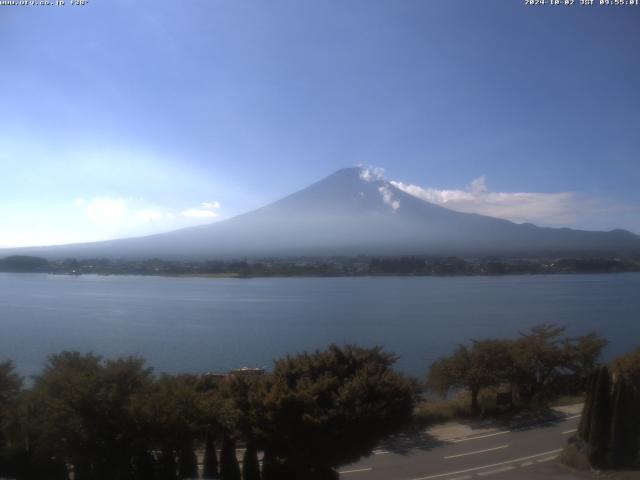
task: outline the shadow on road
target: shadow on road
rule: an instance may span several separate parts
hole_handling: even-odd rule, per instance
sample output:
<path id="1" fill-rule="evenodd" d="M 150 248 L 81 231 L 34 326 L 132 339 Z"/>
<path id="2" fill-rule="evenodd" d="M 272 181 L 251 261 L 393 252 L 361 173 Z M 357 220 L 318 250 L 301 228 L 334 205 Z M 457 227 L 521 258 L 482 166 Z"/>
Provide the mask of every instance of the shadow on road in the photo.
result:
<path id="1" fill-rule="evenodd" d="M 486 419 L 469 420 L 461 422 L 475 429 L 492 428 L 499 430 L 524 431 L 536 428 L 552 427 L 565 420 L 571 416 L 571 415 L 549 409 L 550 410 L 522 411 L 510 414 L 504 414 L 494 418 Z"/>
<path id="2" fill-rule="evenodd" d="M 416 428 L 390 437 L 380 443 L 379 449 L 402 455 L 408 454 L 411 450 L 420 450 L 427 451 L 445 444 L 445 442 L 439 440 L 425 432 L 423 429 Z"/>

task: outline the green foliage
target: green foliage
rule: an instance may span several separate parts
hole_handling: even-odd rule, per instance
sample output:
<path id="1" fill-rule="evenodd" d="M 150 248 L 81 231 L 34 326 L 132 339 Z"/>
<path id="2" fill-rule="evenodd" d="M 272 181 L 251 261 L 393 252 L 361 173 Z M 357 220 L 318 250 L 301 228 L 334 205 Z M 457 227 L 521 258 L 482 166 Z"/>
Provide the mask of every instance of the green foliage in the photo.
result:
<path id="1" fill-rule="evenodd" d="M 18 402 L 22 387 L 22 380 L 15 372 L 13 363 L 9 361 L 0 362 L 0 477 L 4 474 L 15 473 L 16 468 L 15 461 L 15 453 L 12 447 L 12 437 L 14 432 L 11 431 L 14 426 L 14 420 L 18 412 Z"/>
<path id="2" fill-rule="evenodd" d="M 612 361 L 611 370 L 623 376 L 629 383 L 637 388 L 640 388 L 640 346 L 630 353 L 622 356 Z"/>
<path id="3" fill-rule="evenodd" d="M 187 442 L 183 442 L 180 448 L 178 456 L 178 467 L 179 477 L 182 479 L 187 479 L 196 478 L 198 474 L 197 460 L 193 446 Z"/>
<path id="4" fill-rule="evenodd" d="M 594 393 L 596 389 L 597 376 L 597 371 L 593 371 L 590 376 L 587 388 L 587 393 L 578 429 L 579 436 L 584 439 L 588 439 L 590 435 L 591 417 L 593 409 Z"/>
<path id="5" fill-rule="evenodd" d="M 239 466 L 236 455 L 236 450 L 235 443 L 225 429 L 223 436 L 221 455 L 220 476 L 221 480 L 240 480 L 241 476 Z"/>
<path id="6" fill-rule="evenodd" d="M 49 263 L 46 259 L 38 257 L 17 255 L 18 256 L 12 256 L 0 259 L 0 271 L 17 272 L 46 272 L 49 268 Z"/>
<path id="7" fill-rule="evenodd" d="M 203 462 L 203 477 L 206 479 L 219 479 L 218 468 L 218 463 L 214 439 L 211 432 L 206 432 L 205 447 L 204 457 Z"/>
<path id="8" fill-rule="evenodd" d="M 564 332 L 564 328 L 552 325 L 543 324 L 532 328 L 528 333 L 521 333 L 520 338 L 515 341 L 513 351 L 513 371 L 512 382 L 517 388 L 518 392 L 525 403 L 530 403 L 535 397 L 539 398 L 548 392 L 545 388 L 558 373 L 560 369 L 566 367 L 567 354 L 562 347 L 563 342 L 561 336 Z"/>
<path id="9" fill-rule="evenodd" d="M 255 444 L 252 440 L 246 444 L 246 449 L 243 456 L 243 480 L 260 480 L 260 470 L 258 458 L 258 452 Z"/>
<path id="10" fill-rule="evenodd" d="M 640 406 L 635 403 L 633 388 L 623 379 L 619 379 L 614 386 L 612 406 L 612 416 L 610 428 L 610 436 L 608 445 L 607 464 L 616 467 L 629 467 L 633 466 L 638 450 L 638 439 L 640 432 L 635 424 L 634 418 L 638 415 L 633 411 Z"/>
<path id="11" fill-rule="evenodd" d="M 90 354 L 84 355 L 74 352 L 65 352 L 50 357 L 42 375 L 36 379 L 33 392 L 38 405 L 38 410 L 34 421 L 39 423 L 39 443 L 74 465 L 77 479 L 115 479 L 126 478 L 131 469 L 131 459 L 138 453 L 137 448 L 144 448 L 144 440 L 138 420 L 132 413 L 133 404 L 138 396 L 144 395 L 151 380 L 151 370 L 144 367 L 144 361 L 133 357 L 104 362 L 101 358 Z"/>
<path id="12" fill-rule="evenodd" d="M 499 339 L 473 340 L 470 345 L 461 345 L 449 356 L 440 359 L 431 365 L 427 382 L 429 388 L 445 394 L 454 389 L 465 389 L 469 391 L 472 409 L 477 411 L 479 407 L 478 398 L 480 390 L 509 384 L 517 393 L 522 403 L 545 402 L 557 395 L 584 392 L 590 374 L 596 366 L 602 350 L 607 342 L 594 332 L 575 338 L 563 336 L 565 328 L 543 323 L 520 335 L 516 340 Z"/>
<path id="13" fill-rule="evenodd" d="M 640 393 L 637 386 L 630 383 L 627 377 L 623 376 L 619 372 L 611 374 L 607 367 L 601 367 L 591 382 L 579 430 L 579 435 L 588 446 L 587 452 L 589 463 L 593 466 L 599 468 L 626 468 L 635 466 L 640 454 Z"/>
<path id="14" fill-rule="evenodd" d="M 597 467 L 604 467 L 606 464 L 606 455 L 609 439 L 609 430 L 611 417 L 610 396 L 610 375 L 607 367 L 601 367 L 598 373 L 593 394 L 594 395 L 591 415 L 588 441 L 590 446 L 589 457 L 591 464 Z"/>
<path id="15" fill-rule="evenodd" d="M 396 358 L 378 348 L 364 349 L 353 346 L 340 347 L 333 345 L 324 351 L 287 357 L 276 362 L 274 372 L 252 389 L 250 400 L 256 413 L 253 435 L 275 458 L 270 460 L 273 465 L 283 463 L 300 478 L 311 478 L 314 472 L 348 463 L 368 454 L 383 437 L 397 431 L 409 421 L 414 407 L 414 383 L 390 369 Z"/>
<path id="16" fill-rule="evenodd" d="M 511 356 L 511 343 L 506 340 L 484 340 L 480 341 L 472 341 L 471 346 L 460 345 L 453 354 L 437 361 L 431 366 L 428 379 L 428 386 L 446 394 L 451 388 L 463 388 L 468 389 L 471 396 L 471 407 L 475 410 L 479 409 L 478 398 L 480 389 L 492 386 L 498 386 L 509 378 L 512 361 Z"/>

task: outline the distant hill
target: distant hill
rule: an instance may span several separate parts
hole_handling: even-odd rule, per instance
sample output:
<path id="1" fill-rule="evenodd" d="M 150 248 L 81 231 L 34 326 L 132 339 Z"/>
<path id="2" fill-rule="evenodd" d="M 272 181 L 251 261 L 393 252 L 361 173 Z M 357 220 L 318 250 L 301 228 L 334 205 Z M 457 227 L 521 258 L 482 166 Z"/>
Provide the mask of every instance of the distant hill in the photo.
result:
<path id="1" fill-rule="evenodd" d="M 308 187 L 262 208 L 219 222 L 150 236 L 52 247 L 0 250 L 0 257 L 18 254 L 36 255 L 51 258 L 123 258 L 208 259 L 233 257 L 367 255 L 489 255 L 512 256 L 571 255 L 612 255 L 640 253 L 640 237 L 624 230 L 596 232 L 559 228 L 544 228 L 529 224 L 518 224 L 505 220 L 481 215 L 456 212 L 412 196 L 398 189 L 385 180 L 373 178 L 360 168 L 343 169 Z"/>

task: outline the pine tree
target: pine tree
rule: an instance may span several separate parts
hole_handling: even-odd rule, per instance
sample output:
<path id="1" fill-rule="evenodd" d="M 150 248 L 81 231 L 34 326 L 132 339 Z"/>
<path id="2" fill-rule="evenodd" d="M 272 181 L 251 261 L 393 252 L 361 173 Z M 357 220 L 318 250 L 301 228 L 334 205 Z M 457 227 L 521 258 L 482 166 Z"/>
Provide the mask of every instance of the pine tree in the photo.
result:
<path id="1" fill-rule="evenodd" d="M 195 453 L 191 445 L 185 445 L 180 448 L 178 463 L 179 477 L 181 479 L 186 479 L 197 478 L 198 475 L 197 460 Z"/>
<path id="2" fill-rule="evenodd" d="M 589 441 L 591 417 L 593 408 L 593 401 L 595 394 L 598 371 L 593 371 L 590 375 L 587 385 L 586 396 L 578 431 L 579 436 L 586 442 Z"/>
<path id="3" fill-rule="evenodd" d="M 146 451 L 142 451 L 137 454 L 133 460 L 134 462 L 135 473 L 134 475 L 137 480 L 155 480 L 156 476 L 156 462 L 154 457 L 150 453 Z"/>
<path id="4" fill-rule="evenodd" d="M 212 434 L 208 432 L 205 442 L 205 446 L 203 472 L 203 477 L 206 479 L 219 479 L 218 468 L 218 461 L 215 446 L 214 438 Z"/>
<path id="5" fill-rule="evenodd" d="M 610 409 L 610 374 L 607 367 L 601 367 L 598 374 L 593 402 L 591 417 L 589 439 L 589 458 L 591 465 L 602 468 L 606 466 L 607 454 L 607 450 L 609 439 L 609 431 L 611 410 Z"/>
<path id="6" fill-rule="evenodd" d="M 169 449 L 163 449 L 160 461 L 160 468 L 161 472 L 160 477 L 161 480 L 177 480 L 176 470 L 177 471 L 176 465 L 175 454 L 173 450 Z"/>
<path id="7" fill-rule="evenodd" d="M 241 480 L 241 476 L 238 462 L 236 456 L 236 451 L 235 444 L 225 429 L 223 433 L 223 439 L 221 455 L 221 459 L 220 478 L 223 480 Z"/>
<path id="8" fill-rule="evenodd" d="M 623 379 L 619 378 L 614 384 L 613 390 L 612 403 L 610 434 L 608 445 L 607 460 L 607 464 L 612 467 L 617 467 L 624 463 L 624 449 L 626 413 L 626 384 Z"/>
<path id="9" fill-rule="evenodd" d="M 246 449 L 243 458 L 243 480 L 260 480 L 260 471 L 258 459 L 257 454 L 257 449 L 254 442 L 250 440 L 247 443 Z"/>
<path id="10" fill-rule="evenodd" d="M 609 466 L 617 468 L 632 467 L 634 464 L 638 455 L 638 449 L 640 438 L 640 423 L 638 420 L 638 408 L 637 395 L 632 386 L 621 376 L 616 383 L 614 391 L 613 416 L 611 427 L 611 435 L 608 458 L 609 462 Z"/>
<path id="11" fill-rule="evenodd" d="M 265 451 L 264 453 L 262 465 L 262 480 L 278 480 L 278 467 L 277 462 L 275 458 L 269 451 Z"/>

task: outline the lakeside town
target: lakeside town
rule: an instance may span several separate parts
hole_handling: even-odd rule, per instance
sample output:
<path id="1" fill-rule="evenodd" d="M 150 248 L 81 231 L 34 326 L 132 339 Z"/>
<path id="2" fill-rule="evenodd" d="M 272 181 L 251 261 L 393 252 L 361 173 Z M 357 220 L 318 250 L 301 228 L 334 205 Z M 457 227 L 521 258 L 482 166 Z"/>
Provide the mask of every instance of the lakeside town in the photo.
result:
<path id="1" fill-rule="evenodd" d="M 11 256 L 0 260 L 0 272 L 20 272 L 77 275 L 84 274 L 231 277 L 245 278 L 252 277 L 324 276 L 328 277 L 401 275 L 416 276 L 465 276 L 490 275 L 547 274 L 640 272 L 640 258 L 596 257 L 520 258 L 506 258 L 488 257 L 476 258 L 405 256 L 383 257 L 360 256 L 354 257 L 318 257 L 241 259 L 198 261 L 165 260 L 156 258 L 141 260 L 113 259 L 78 259 L 48 260 L 44 258 L 28 256 Z"/>

